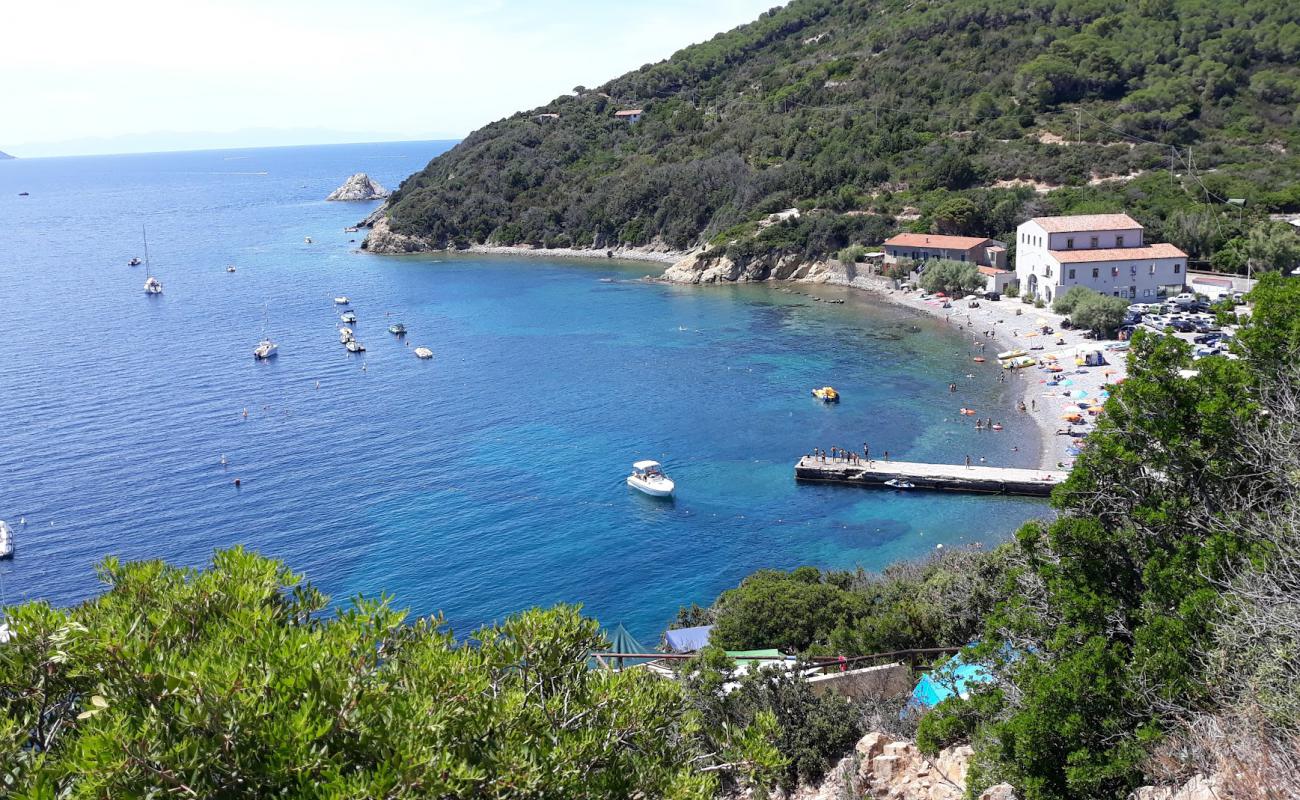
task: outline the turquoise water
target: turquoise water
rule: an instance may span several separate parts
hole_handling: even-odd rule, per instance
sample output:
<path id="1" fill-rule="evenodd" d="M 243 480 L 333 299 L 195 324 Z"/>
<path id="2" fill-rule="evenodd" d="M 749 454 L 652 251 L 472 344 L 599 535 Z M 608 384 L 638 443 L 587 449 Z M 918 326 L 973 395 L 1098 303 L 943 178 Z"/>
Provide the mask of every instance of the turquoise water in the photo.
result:
<path id="1" fill-rule="evenodd" d="M 16 558 L 0 567 L 7 599 L 72 603 L 97 591 L 91 565 L 107 554 L 201 565 L 214 549 L 242 543 L 285 560 L 336 597 L 385 591 L 418 614 L 442 610 L 459 633 L 526 606 L 569 600 L 651 642 L 681 603 L 706 602 L 756 568 L 800 565 L 877 568 L 948 545 L 999 540 L 1046 506 L 1024 499 L 879 492 L 794 484 L 793 462 L 813 446 L 862 445 L 912 460 L 959 460 L 968 454 L 999 464 L 1033 467 L 1037 441 L 1027 419 L 996 413 L 1011 406 L 1015 385 L 970 362 L 969 343 L 945 325 L 832 288 L 818 291 L 837 306 L 765 287 L 680 287 L 641 281 L 656 265 L 492 257 L 379 257 L 359 252 L 344 229 L 372 207 L 320 199 L 356 170 L 392 187 L 446 146 L 424 142 L 0 162 L 0 274 L 7 331 L 1 367 L 0 519 L 24 518 Z M 651 501 L 623 485 L 631 461 L 659 458 L 680 487 L 674 501 Z M 351 296 L 366 354 L 349 356 L 337 342 L 335 294 Z M 143 296 L 144 268 L 125 265 L 140 248 L 140 224 L 147 224 L 154 272 L 166 286 L 162 297 Z M 955 411 L 966 404 L 1004 420 L 1007 431 L 977 433 Z M 268 364 L 250 357 L 263 329 L 263 305 L 280 355 Z M 809 397 L 809 388 L 830 383 L 842 392 L 844 403 L 828 408 Z M 405 345 L 384 330 L 398 318 L 411 330 Z M 436 358 L 419 362 L 410 350 L 423 344 Z"/>

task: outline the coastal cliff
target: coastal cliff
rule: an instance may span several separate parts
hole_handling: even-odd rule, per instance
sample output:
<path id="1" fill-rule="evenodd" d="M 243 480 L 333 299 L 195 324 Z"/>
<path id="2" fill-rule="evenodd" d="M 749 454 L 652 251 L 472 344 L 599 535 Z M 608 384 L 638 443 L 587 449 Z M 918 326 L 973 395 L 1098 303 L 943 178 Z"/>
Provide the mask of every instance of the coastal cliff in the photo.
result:
<path id="1" fill-rule="evenodd" d="M 668 268 L 661 276 L 662 280 L 675 283 L 696 284 L 742 283 L 773 280 L 828 284 L 880 291 L 898 288 L 896 281 L 876 274 L 859 264 L 831 259 L 809 259 L 802 254 L 770 252 L 736 261 L 723 250 L 716 248 L 702 248 L 688 254 Z"/>
<path id="2" fill-rule="evenodd" d="M 326 198 L 327 201 L 365 201 L 388 198 L 391 193 L 364 173 L 356 173 L 351 176 L 337 189 Z"/>

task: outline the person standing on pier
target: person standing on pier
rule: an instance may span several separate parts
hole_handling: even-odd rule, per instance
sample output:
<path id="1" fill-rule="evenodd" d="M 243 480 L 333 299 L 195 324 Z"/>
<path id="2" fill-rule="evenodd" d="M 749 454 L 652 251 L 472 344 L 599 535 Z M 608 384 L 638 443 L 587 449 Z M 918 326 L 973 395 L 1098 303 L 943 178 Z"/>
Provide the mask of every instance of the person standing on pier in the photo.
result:
<path id="1" fill-rule="evenodd" d="M 869 452 L 869 448 L 868 444 L 864 442 L 863 446 L 863 450 L 864 458 L 870 464 Z"/>
<path id="2" fill-rule="evenodd" d="M 965 458 L 965 465 L 968 470 L 971 466 L 971 459 L 970 455 L 966 455 Z"/>

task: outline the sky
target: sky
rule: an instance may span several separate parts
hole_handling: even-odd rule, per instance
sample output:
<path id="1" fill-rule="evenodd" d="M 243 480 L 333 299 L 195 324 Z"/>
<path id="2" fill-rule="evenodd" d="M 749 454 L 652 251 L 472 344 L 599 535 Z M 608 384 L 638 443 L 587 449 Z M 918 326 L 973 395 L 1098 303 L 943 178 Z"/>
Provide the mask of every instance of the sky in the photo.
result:
<path id="1" fill-rule="evenodd" d="M 543 104 L 578 85 L 593 86 L 750 20 L 779 0 L 364 0 L 64 0 L 5 4 L 0 71 L 0 150 L 20 157 L 300 143 L 459 138 L 486 123 Z"/>

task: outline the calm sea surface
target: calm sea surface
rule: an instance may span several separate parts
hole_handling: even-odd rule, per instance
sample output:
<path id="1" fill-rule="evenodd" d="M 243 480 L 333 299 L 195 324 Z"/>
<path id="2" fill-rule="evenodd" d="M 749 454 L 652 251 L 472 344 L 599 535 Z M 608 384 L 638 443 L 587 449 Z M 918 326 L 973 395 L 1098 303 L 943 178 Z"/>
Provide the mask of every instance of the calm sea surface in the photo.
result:
<path id="1" fill-rule="evenodd" d="M 92 565 L 107 555 L 201 565 L 214 549 L 243 544 L 285 560 L 335 597 L 386 592 L 417 614 L 442 610 L 458 633 L 530 605 L 569 601 L 651 643 L 681 603 L 706 602 L 756 568 L 804 565 L 877 568 L 948 545 L 1003 539 L 1046 505 L 1023 499 L 881 492 L 794 484 L 792 462 L 814 446 L 862 445 L 914 460 L 959 460 L 968 454 L 1006 465 L 1033 466 L 1038 442 L 1029 421 L 1008 416 L 1004 433 L 976 433 L 955 411 L 964 403 L 999 417 L 1016 387 L 971 364 L 967 341 L 944 325 L 831 288 L 817 292 L 839 306 L 764 287 L 675 287 L 641 282 L 657 265 L 478 257 L 376 257 L 356 251 L 361 235 L 343 232 L 374 206 L 322 201 L 350 173 L 363 170 L 390 188 L 447 147 L 445 143 L 419 142 L 0 162 L 0 302 L 5 322 L 0 372 L 0 516 L 16 526 L 18 556 L 0 567 L 6 599 L 72 603 L 97 591 Z M 622 478 L 636 458 L 659 458 L 679 486 L 675 501 L 653 501 L 627 489 Z M 366 354 L 350 356 L 338 343 L 338 293 L 351 297 Z M 141 225 L 147 225 L 153 271 L 166 287 L 161 298 L 143 295 Z M 265 326 L 263 309 L 279 358 L 259 364 L 250 355 Z M 823 407 L 808 391 L 828 383 L 842 391 L 842 405 Z M 411 330 L 405 343 L 385 331 L 397 319 Z M 417 345 L 435 350 L 432 362 L 414 358 Z"/>

